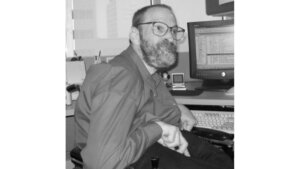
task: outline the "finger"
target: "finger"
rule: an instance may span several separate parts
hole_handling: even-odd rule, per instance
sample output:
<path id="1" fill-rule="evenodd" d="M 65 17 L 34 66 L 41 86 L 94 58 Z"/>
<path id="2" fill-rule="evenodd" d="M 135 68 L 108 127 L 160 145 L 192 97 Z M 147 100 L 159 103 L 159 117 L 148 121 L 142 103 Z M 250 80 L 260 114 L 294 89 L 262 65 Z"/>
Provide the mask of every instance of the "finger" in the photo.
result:
<path id="1" fill-rule="evenodd" d="M 176 149 L 177 152 L 182 154 L 183 153 L 186 151 L 187 147 L 187 145 L 185 144 L 181 144 L 177 150 Z"/>
<path id="2" fill-rule="evenodd" d="M 186 129 L 187 122 L 185 120 L 182 125 L 183 129 Z"/>
<path id="3" fill-rule="evenodd" d="M 192 131 L 190 130 L 194 127 L 193 126 L 192 124 L 188 124 L 185 126 L 185 130 L 190 131 Z"/>
<path id="4" fill-rule="evenodd" d="M 187 148 L 185 152 L 184 150 L 184 155 L 188 157 L 190 157 L 190 154 Z"/>
<path id="5" fill-rule="evenodd" d="M 183 153 L 187 150 L 188 144 L 184 137 L 183 137 L 181 133 L 180 134 L 180 141 L 179 150 L 178 148 L 177 152 L 182 153 Z"/>
<path id="6" fill-rule="evenodd" d="M 189 131 L 189 127 L 190 129 L 188 122 L 187 123 L 186 121 L 182 123 L 182 127 L 184 131 L 185 130 Z"/>
<path id="7" fill-rule="evenodd" d="M 197 120 L 193 120 L 195 121 L 192 121 L 191 125 L 193 126 L 197 125 Z"/>
<path id="8" fill-rule="evenodd" d="M 181 130 L 185 129 L 186 121 L 182 121 L 181 126 Z"/>

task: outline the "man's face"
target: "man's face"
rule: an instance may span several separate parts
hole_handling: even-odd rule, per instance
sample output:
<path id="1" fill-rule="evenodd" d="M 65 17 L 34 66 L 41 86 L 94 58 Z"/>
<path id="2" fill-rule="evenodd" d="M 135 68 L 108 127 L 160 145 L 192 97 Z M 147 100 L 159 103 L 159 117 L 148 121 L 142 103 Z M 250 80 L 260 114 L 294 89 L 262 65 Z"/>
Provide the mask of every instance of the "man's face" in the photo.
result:
<path id="1" fill-rule="evenodd" d="M 150 66 L 158 70 L 168 68 L 175 64 L 178 58 L 177 49 L 177 44 L 169 30 L 164 36 L 160 37 L 154 34 L 152 30 L 152 24 L 148 24 L 146 25 L 140 25 L 142 26 L 140 34 L 140 47 L 143 54 L 145 62 Z M 149 22 L 157 21 L 165 23 L 171 27 L 176 25 L 176 20 L 173 14 L 168 9 L 162 8 L 155 8 L 148 10 L 146 14 L 144 19 L 144 23 Z"/>

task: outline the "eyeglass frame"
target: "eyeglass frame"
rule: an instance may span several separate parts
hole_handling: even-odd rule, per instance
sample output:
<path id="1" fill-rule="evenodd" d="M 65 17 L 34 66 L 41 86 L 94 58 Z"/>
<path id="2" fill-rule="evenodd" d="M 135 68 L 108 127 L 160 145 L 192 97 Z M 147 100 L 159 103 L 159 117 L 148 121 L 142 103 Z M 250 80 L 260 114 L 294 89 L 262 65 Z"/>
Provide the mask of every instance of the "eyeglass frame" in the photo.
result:
<path id="1" fill-rule="evenodd" d="M 176 25 L 171 27 L 166 24 L 166 23 L 158 21 L 153 21 L 149 22 L 141 23 L 137 24 L 137 26 L 142 25 L 148 24 L 152 24 L 152 30 L 153 34 L 157 36 L 162 37 L 167 34 L 168 31 L 170 31 L 172 35 L 173 39 L 177 40 L 175 41 L 179 41 L 183 39 L 184 39 L 184 37 L 185 29 L 180 27 Z M 167 29 L 164 34 L 160 35 L 156 34 L 154 30 L 154 24 L 157 24 L 155 23 L 160 23 L 166 26 L 167 28 Z M 174 33 L 172 31 L 174 28 L 177 28 L 177 32 L 183 32 L 183 36 L 179 39 L 173 37 L 175 36 Z M 180 30 L 182 31 L 178 31 L 178 29 Z"/>

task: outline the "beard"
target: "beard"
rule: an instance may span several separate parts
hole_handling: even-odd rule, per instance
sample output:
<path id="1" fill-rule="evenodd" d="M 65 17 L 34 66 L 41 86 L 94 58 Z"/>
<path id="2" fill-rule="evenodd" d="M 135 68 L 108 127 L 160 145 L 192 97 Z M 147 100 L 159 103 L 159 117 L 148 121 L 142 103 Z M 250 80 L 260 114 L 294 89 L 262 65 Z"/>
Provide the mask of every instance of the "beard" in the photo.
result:
<path id="1" fill-rule="evenodd" d="M 142 36 L 141 38 L 141 43 L 140 47 L 144 57 L 144 61 L 150 66 L 155 68 L 157 70 L 165 70 L 170 68 L 177 63 L 178 57 L 177 51 L 177 47 L 174 43 L 170 42 L 166 39 L 165 39 L 161 41 L 156 44 L 150 44 L 149 41 L 144 40 Z"/>

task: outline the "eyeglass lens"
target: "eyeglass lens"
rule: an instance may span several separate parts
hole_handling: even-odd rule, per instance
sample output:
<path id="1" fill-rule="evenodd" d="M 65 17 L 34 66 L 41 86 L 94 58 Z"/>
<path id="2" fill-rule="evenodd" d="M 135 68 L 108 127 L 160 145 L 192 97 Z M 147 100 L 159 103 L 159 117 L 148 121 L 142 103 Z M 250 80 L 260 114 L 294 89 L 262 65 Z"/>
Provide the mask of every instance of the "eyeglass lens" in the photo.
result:
<path id="1" fill-rule="evenodd" d="M 184 31 L 177 27 L 169 27 L 165 24 L 157 22 L 153 24 L 153 28 L 154 34 L 159 35 L 157 36 L 162 36 L 166 34 L 169 28 L 172 29 L 170 30 L 172 35 L 174 39 L 179 40 L 183 37 L 184 33 Z"/>

